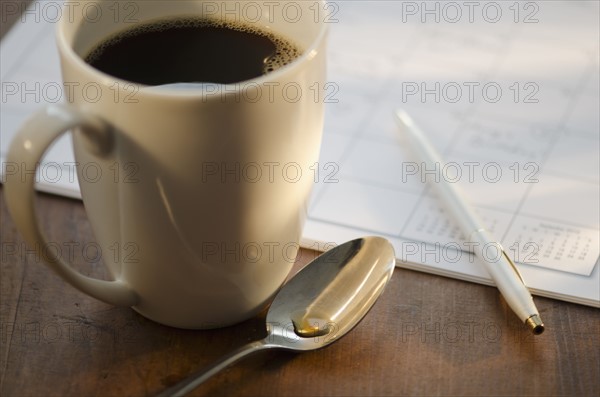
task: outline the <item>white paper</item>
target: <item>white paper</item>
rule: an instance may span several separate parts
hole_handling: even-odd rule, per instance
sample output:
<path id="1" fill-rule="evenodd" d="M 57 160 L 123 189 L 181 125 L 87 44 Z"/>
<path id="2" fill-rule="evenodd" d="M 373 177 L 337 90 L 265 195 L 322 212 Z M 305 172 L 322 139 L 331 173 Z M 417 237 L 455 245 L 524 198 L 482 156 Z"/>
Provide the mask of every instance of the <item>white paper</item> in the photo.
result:
<path id="1" fill-rule="evenodd" d="M 464 193 L 484 222 L 517 262 L 529 287 L 537 294 L 600 307 L 599 253 L 600 235 L 598 45 L 598 3 L 542 1 L 526 3 L 498 2 L 503 15 L 496 23 L 488 22 L 480 13 L 487 5 L 491 21 L 492 2 L 478 2 L 470 24 L 465 4 L 453 2 L 463 11 L 463 19 L 455 23 L 448 21 L 457 16 L 441 2 L 352 2 L 339 2 L 338 24 L 332 26 L 329 79 L 339 84 L 339 103 L 328 103 L 325 135 L 320 164 L 336 163 L 336 183 L 320 182 L 315 190 L 304 235 L 304 244 L 318 248 L 369 234 L 383 235 L 394 243 L 400 266 L 488 284 L 494 284 L 466 248 L 460 231 L 444 211 L 442 202 L 430 193 L 420 171 L 413 175 L 408 167 L 417 163 L 402 140 L 391 115 L 395 108 L 407 110 L 450 165 Z M 433 12 L 423 13 L 423 5 Z"/>

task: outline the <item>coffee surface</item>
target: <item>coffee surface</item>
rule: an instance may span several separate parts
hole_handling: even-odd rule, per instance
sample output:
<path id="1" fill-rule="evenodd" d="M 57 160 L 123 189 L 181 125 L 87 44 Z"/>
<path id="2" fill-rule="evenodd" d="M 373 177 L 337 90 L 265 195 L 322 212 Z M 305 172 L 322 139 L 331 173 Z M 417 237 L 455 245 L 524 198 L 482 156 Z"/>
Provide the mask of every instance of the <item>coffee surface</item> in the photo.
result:
<path id="1" fill-rule="evenodd" d="M 177 83 L 209 83 L 230 84 L 252 79 L 273 71 L 291 62 L 301 54 L 299 48 L 289 41 L 271 32 L 240 23 L 195 18 L 166 20 L 138 25 L 107 38 L 94 48 L 85 58 L 86 62 L 97 69 L 120 79 L 150 86 Z"/>

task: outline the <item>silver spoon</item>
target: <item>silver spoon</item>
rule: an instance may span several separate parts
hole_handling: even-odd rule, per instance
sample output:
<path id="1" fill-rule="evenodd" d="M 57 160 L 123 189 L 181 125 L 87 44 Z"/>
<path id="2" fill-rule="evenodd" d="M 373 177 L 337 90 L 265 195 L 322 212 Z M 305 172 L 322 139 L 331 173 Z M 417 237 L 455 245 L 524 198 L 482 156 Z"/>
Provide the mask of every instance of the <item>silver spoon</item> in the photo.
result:
<path id="1" fill-rule="evenodd" d="M 360 322 L 378 298 L 391 278 L 395 264 L 395 256 L 393 248 L 386 239 L 378 237 L 367 237 L 347 242 L 322 254 L 304 268 L 282 287 L 272 303 L 267 314 L 267 337 L 262 340 L 251 342 L 232 352 L 215 363 L 209 368 L 198 372 L 163 392 L 160 396 L 183 396 L 220 371 L 244 357 L 260 350 L 276 348 L 299 351 L 313 350 L 329 345 L 344 335 Z"/>

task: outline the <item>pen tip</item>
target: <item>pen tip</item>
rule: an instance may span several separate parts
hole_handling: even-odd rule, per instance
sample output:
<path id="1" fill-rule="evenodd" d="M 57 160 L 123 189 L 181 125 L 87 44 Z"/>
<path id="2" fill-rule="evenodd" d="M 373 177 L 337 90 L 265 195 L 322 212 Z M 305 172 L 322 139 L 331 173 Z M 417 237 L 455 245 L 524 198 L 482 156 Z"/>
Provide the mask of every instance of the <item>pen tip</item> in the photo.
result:
<path id="1" fill-rule="evenodd" d="M 539 315 L 535 314 L 531 316 L 524 322 L 529 326 L 534 335 L 537 335 L 542 334 L 545 328 L 543 323 Z"/>

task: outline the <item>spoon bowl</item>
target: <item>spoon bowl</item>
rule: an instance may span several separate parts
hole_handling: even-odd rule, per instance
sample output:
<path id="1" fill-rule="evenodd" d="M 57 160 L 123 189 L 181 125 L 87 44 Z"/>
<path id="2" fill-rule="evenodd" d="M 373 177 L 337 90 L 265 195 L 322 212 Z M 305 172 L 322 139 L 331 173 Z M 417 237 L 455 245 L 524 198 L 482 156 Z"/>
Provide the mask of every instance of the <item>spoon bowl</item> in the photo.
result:
<path id="1" fill-rule="evenodd" d="M 395 265 L 395 256 L 393 248 L 386 239 L 378 237 L 366 237 L 347 242 L 324 253 L 307 265 L 282 287 L 271 304 L 266 317 L 268 335 L 264 339 L 252 342 L 227 355 L 208 369 L 194 374 L 162 393 L 161 396 L 183 396 L 218 372 L 242 358 L 257 351 L 275 348 L 299 351 L 313 350 L 329 345 L 347 333 L 362 320 L 381 294 L 392 276 Z"/>
<path id="2" fill-rule="evenodd" d="M 380 295 L 392 275 L 395 264 L 395 257 L 393 248 L 387 240 L 379 237 L 368 237 L 350 241 L 328 251 L 321 255 L 297 273 L 279 292 L 270 306 L 267 316 L 267 325 L 271 343 L 277 343 L 280 348 L 289 348 L 295 350 L 312 350 L 329 344 L 340 338 L 361 321 Z"/>

